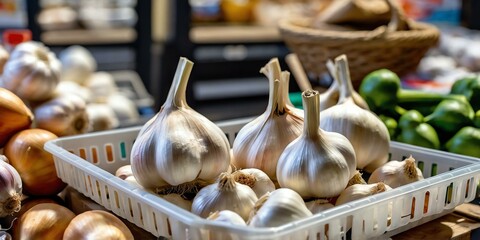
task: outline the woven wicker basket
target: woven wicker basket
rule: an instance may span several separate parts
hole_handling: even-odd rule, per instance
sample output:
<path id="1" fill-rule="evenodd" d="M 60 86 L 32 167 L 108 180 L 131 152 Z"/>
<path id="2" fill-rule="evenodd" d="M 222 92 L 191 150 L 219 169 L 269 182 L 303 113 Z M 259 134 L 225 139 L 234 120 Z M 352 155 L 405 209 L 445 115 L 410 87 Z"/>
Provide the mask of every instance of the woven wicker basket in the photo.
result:
<path id="1" fill-rule="evenodd" d="M 357 88 L 365 76 L 372 71 L 383 68 L 387 68 L 401 76 L 415 70 L 420 61 L 429 48 L 436 45 L 440 34 L 438 29 L 432 25 L 408 20 L 409 30 L 397 31 L 399 12 L 390 1 L 386 1 L 392 9 L 392 18 L 388 25 L 379 27 L 371 31 L 341 31 L 326 24 L 324 28 L 309 28 L 306 19 L 284 19 L 279 22 L 279 29 L 284 41 L 291 51 L 297 54 L 305 70 L 309 75 L 320 76 L 327 71 L 325 64 L 328 59 L 332 59 L 344 53 L 348 56 L 352 83 Z"/>

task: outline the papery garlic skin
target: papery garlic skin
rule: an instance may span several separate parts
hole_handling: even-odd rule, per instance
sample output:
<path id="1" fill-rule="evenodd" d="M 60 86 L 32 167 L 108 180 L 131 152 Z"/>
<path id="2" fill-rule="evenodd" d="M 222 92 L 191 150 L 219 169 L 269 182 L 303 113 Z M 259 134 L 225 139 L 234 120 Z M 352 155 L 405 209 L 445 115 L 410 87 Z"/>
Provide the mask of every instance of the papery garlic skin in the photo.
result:
<path id="1" fill-rule="evenodd" d="M 329 200 L 323 199 L 317 199 L 315 200 L 310 200 L 312 201 L 305 202 L 306 207 L 314 214 L 319 213 L 328 209 L 335 207 L 336 206 L 328 201 Z"/>
<path id="2" fill-rule="evenodd" d="M 276 189 L 275 185 L 272 180 L 268 176 L 268 175 L 261 170 L 254 168 L 249 168 L 245 169 L 241 169 L 236 171 L 232 173 L 236 182 L 249 186 L 254 191 L 258 198 L 264 195 L 265 193 L 273 191 Z"/>
<path id="3" fill-rule="evenodd" d="M 347 185 L 347 187 L 351 186 L 355 184 L 367 184 L 367 182 L 363 179 L 362 174 L 360 171 L 356 170 L 354 175 L 352 176 Z"/>
<path id="4" fill-rule="evenodd" d="M 250 213 L 258 199 L 254 191 L 249 187 L 240 183 L 236 183 L 232 175 L 227 173 L 222 173 L 216 183 L 207 186 L 203 188 L 198 192 L 193 200 L 191 212 L 200 216 L 206 218 L 212 213 L 216 211 L 226 210 L 230 210 L 240 215 L 244 220 L 248 219 Z"/>
<path id="5" fill-rule="evenodd" d="M 0 217 L 4 217 L 12 214 L 19 211 L 21 207 L 22 189 L 22 183 L 20 175 L 14 167 L 4 161 L 0 161 Z M 0 157 L 7 159 L 4 155 L 0 155 Z"/>
<path id="6" fill-rule="evenodd" d="M 142 127 L 133 145 L 130 159 L 134 176 L 139 183 L 146 188 L 153 188 L 160 191 L 173 186 L 203 184 L 213 183 L 221 173 L 227 171 L 230 164 L 230 145 L 225 135 L 219 127 L 205 117 L 189 107 L 185 98 L 185 93 L 189 76 L 193 66 L 192 62 L 185 58 L 181 58 L 170 90 L 166 101 L 157 114 Z"/>
<path id="7" fill-rule="evenodd" d="M 44 44 L 39 42 L 29 41 L 17 45 L 11 53 L 10 56 L 3 69 L 3 73 L 0 77 L 0 86 L 1 86 L 13 92 L 19 97 L 25 100 L 34 101 L 40 101 L 45 100 L 51 97 L 56 87 L 60 80 L 61 63 L 56 57 L 54 53 L 49 50 Z"/>
<path id="8" fill-rule="evenodd" d="M 350 78 L 348 64 L 344 54 L 336 59 L 336 63 L 339 77 L 342 89 L 340 99 L 337 105 L 331 107 L 323 111 L 320 117 L 320 128 L 325 130 L 342 134 L 350 141 L 355 151 L 357 164 L 356 169 L 363 169 L 372 164 L 382 164 L 388 161 L 390 145 L 390 136 L 388 130 L 383 122 L 371 111 L 360 108 L 354 101 L 352 96 L 353 88 Z"/>
<path id="9" fill-rule="evenodd" d="M 258 117 L 244 126 L 238 133 L 233 144 L 233 165 L 239 169 L 246 168 L 256 168 L 261 170 L 267 174 L 273 182 L 276 182 L 276 169 L 278 158 L 286 146 L 297 137 L 301 134 L 303 126 L 303 111 L 295 108 L 288 99 L 288 88 L 289 74 L 286 72 L 282 73 L 279 64 L 278 59 L 274 58 L 270 62 L 260 70 L 269 78 L 269 102 L 266 111 Z"/>
<path id="10" fill-rule="evenodd" d="M 178 206 L 179 207 L 184 209 L 188 211 L 191 211 L 192 207 L 192 200 L 188 200 L 184 198 L 180 195 L 179 194 L 171 193 L 172 194 L 162 195 L 158 195 L 162 198 L 169 202 Z"/>
<path id="11" fill-rule="evenodd" d="M 78 96 L 74 95 L 61 95 L 36 107 L 34 111 L 35 121 L 37 127 L 51 132 L 58 136 L 67 136 L 81 134 L 87 132 L 89 125 L 89 121 L 87 113 L 85 101 Z"/>
<path id="12" fill-rule="evenodd" d="M 393 160 L 386 163 L 382 166 L 376 169 L 370 176 L 368 180 L 369 184 L 380 182 L 382 182 L 388 185 L 393 188 L 399 187 L 404 185 L 418 181 L 424 179 L 422 171 L 415 165 L 415 160 L 411 155 L 410 157 L 402 161 Z"/>
<path id="13" fill-rule="evenodd" d="M 254 211 L 252 211 L 248 224 L 249 226 L 256 227 L 275 227 L 308 217 L 313 215 L 306 206 L 304 201 L 300 195 L 291 189 L 285 188 L 279 188 L 272 192 L 268 193 L 261 197 L 255 205 Z"/>
<path id="14" fill-rule="evenodd" d="M 305 112 L 305 122 L 303 134 L 287 146 L 280 157 L 277 166 L 277 178 L 280 186 L 294 190 L 304 198 L 322 198 L 337 197 L 346 186 L 353 173 L 356 165 L 355 154 L 353 148 L 348 140 L 340 134 L 332 132 L 327 132 L 319 128 L 319 95 L 318 91 L 312 90 L 306 90 L 302 95 Z"/>

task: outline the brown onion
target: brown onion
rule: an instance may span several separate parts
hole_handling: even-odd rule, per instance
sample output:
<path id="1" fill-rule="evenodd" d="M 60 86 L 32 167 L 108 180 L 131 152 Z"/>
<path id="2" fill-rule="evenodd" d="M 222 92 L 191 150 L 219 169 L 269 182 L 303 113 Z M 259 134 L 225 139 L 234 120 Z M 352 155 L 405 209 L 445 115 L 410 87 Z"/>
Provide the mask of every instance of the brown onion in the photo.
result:
<path id="1" fill-rule="evenodd" d="M 7 143 L 4 148 L 5 154 L 13 167 L 17 170 L 21 177 L 23 185 L 23 192 L 27 195 L 39 196 L 52 195 L 59 193 L 66 185 L 57 175 L 52 155 L 43 149 L 43 147 L 46 142 L 57 138 L 57 136 L 47 130 L 39 129 L 26 129 L 14 135 Z"/>
<path id="2" fill-rule="evenodd" d="M 4 146 L 9 139 L 11 137 L 17 132 L 30 127 L 33 121 L 34 117 L 33 113 L 31 111 L 24 103 L 19 97 L 12 92 L 4 88 L 0 88 L 0 149 Z"/>
<path id="3" fill-rule="evenodd" d="M 27 211 L 19 218 L 18 223 L 13 230 L 13 239 L 22 239 L 34 240 L 38 239 L 59 240 L 63 239 L 64 232 L 70 222 L 75 216 L 75 214 L 67 208 L 55 203 L 41 203 L 34 206 Z"/>
<path id="4" fill-rule="evenodd" d="M 92 211 L 87 211 L 78 215 L 73 219 L 65 230 L 63 238 L 65 240 L 69 240 L 73 239 L 78 240 L 100 239 L 105 240 L 132 240 L 134 239 L 133 235 L 127 226 L 116 216 L 106 211 L 100 210 L 90 210 Z"/>

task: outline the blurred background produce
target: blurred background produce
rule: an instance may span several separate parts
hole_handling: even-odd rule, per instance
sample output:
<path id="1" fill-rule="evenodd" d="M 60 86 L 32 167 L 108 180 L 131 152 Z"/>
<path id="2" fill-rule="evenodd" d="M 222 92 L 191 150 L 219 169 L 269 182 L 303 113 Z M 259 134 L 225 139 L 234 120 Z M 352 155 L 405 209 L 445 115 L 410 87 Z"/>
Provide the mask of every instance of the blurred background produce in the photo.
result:
<path id="1" fill-rule="evenodd" d="M 307 83 L 322 94 L 332 89 L 332 102 L 336 103 L 340 97 L 340 87 L 332 85 L 337 73 L 328 70 L 327 61 L 343 54 L 347 55 L 354 89 L 350 90 L 356 102 L 365 102 L 363 109 L 377 115 L 386 127 L 390 140 L 480 158 L 480 37 L 479 0 L 393 0 L 389 2 L 384 0 L 181 0 L 45 0 L 37 1 L 15 0 L 0 0 L 0 147 L 0 151 L 18 171 L 22 179 L 23 205 L 17 216 L 19 221 L 9 232 L 32 237 L 41 229 L 26 230 L 30 202 L 57 204 L 37 207 L 61 212 L 65 206 L 76 215 L 93 209 L 107 210 L 61 182 L 57 177 L 51 155 L 42 149 L 45 141 L 82 134 L 142 125 L 158 111 L 167 98 L 179 57 L 187 57 L 195 63 L 185 97 L 190 106 L 212 121 L 261 116 L 267 108 L 272 80 L 258 72 L 270 59 L 276 59 L 281 68 L 292 72 L 291 80 L 280 91 L 289 91 L 291 102 L 302 109 L 299 78 L 286 59 L 287 54 L 296 53 Z M 360 49 L 359 39 L 380 39 L 393 31 L 416 35 L 422 24 L 428 24 L 428 41 L 412 40 L 413 44 L 401 47 L 390 40 L 380 40 Z M 284 19 L 295 20 L 297 33 L 307 33 L 308 37 L 293 40 L 278 27 Z M 44 221 L 60 226 L 51 234 L 68 229 L 81 229 L 77 226 L 67 227 L 67 220 L 54 216 Z M 323 49 L 319 50 L 308 42 L 318 31 L 322 32 Z M 145 239 L 153 237 L 127 221 L 122 220 L 135 235 L 145 234 Z M 355 37 L 353 42 L 342 41 L 343 34 L 347 37 Z M 120 231 L 130 238 L 129 233 L 119 224 Z M 2 226 L 8 226 L 11 221 L 2 218 Z M 34 152 L 33 157 L 22 154 L 28 150 Z M 276 175 L 274 168 L 266 171 L 268 175 Z M 391 46 L 380 53 L 382 44 Z M 139 185 L 131 175 L 128 181 Z M 191 208 L 191 202 L 187 201 L 185 208 Z"/>

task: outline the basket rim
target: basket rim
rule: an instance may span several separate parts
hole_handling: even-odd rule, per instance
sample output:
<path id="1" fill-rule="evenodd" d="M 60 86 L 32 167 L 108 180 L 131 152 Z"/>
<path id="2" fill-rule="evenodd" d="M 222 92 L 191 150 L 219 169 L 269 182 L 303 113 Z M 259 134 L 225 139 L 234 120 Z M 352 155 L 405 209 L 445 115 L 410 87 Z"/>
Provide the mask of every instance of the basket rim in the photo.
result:
<path id="1" fill-rule="evenodd" d="M 361 30 L 357 31 L 342 31 L 327 29 L 319 29 L 296 24 L 294 23 L 300 19 L 294 18 L 284 18 L 279 21 L 277 26 L 283 38 L 286 38 L 298 40 L 305 40 L 309 41 L 314 40 L 332 40 L 336 41 L 349 40 L 361 41 L 374 40 L 391 40 L 395 39 L 402 40 L 416 40 L 421 39 L 426 40 L 437 41 L 440 35 L 440 30 L 432 24 L 421 22 L 409 21 L 409 25 L 415 30 L 404 30 L 388 32 L 386 25 L 378 27 L 376 29 L 368 31 Z M 305 17 L 304 19 L 301 21 L 305 21 Z"/>

